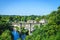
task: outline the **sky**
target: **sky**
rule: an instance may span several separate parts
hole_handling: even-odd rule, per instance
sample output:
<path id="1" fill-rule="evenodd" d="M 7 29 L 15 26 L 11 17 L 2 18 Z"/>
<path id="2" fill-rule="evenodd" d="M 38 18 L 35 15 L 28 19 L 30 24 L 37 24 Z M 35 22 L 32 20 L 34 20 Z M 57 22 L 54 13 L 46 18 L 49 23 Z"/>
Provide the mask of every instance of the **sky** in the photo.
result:
<path id="1" fill-rule="evenodd" d="M 0 0 L 0 15 L 47 15 L 51 13 L 52 11 L 57 10 L 57 9 L 60 5 L 60 0 Z"/>

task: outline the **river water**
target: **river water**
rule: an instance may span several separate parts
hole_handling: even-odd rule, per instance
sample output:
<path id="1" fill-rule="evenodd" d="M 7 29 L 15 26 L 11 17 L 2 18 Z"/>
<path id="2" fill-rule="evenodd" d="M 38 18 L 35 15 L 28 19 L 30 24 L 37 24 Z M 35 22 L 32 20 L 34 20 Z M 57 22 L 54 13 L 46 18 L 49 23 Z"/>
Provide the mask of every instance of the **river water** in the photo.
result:
<path id="1" fill-rule="evenodd" d="M 15 30 L 12 31 L 13 39 L 14 40 L 16 40 L 20 38 L 23 40 L 25 40 L 26 34 L 21 34 Z"/>

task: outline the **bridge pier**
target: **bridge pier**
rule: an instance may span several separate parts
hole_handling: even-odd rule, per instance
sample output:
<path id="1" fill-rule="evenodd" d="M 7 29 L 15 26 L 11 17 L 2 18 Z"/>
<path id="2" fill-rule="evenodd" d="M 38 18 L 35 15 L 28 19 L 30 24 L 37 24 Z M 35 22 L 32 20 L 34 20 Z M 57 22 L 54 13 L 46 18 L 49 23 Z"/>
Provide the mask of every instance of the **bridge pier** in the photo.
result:
<path id="1" fill-rule="evenodd" d="M 30 36 L 31 34 L 31 32 L 32 28 L 31 30 L 32 25 L 38 24 L 39 27 L 40 25 L 40 23 L 20 23 L 20 28 L 24 27 L 23 26 L 23 24 L 25 28 L 26 24 L 30 25 L 26 27 L 30 27 L 28 28 L 29 34 Z M 22 31 L 21 29 L 20 31 Z"/>

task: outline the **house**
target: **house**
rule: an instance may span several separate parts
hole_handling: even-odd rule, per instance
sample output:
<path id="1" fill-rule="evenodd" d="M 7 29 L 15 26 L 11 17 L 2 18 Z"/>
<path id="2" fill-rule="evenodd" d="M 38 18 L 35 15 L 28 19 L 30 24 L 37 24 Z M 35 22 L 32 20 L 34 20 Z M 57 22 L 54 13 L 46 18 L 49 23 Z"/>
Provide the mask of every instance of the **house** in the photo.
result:
<path id="1" fill-rule="evenodd" d="M 36 23 L 36 21 L 34 20 L 28 20 L 27 23 Z"/>
<path id="2" fill-rule="evenodd" d="M 47 23 L 47 20 L 43 19 L 42 18 L 39 22 L 39 23 L 44 25 L 45 24 Z"/>

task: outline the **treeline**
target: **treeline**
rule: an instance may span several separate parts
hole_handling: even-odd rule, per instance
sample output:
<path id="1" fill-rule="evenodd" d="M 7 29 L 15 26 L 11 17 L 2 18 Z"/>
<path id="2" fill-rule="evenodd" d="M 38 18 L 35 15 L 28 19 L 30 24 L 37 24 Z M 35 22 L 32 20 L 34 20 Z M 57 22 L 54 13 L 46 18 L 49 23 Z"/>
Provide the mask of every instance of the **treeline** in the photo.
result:
<path id="1" fill-rule="evenodd" d="M 44 14 L 44 16 L 39 16 L 35 15 L 37 16 L 33 15 L 29 16 L 25 16 L 13 15 L 0 15 L 0 19 L 2 20 L 3 19 L 7 21 L 22 21 L 33 20 L 39 20 L 43 18 L 46 18 Z"/>

